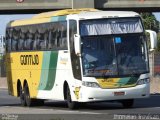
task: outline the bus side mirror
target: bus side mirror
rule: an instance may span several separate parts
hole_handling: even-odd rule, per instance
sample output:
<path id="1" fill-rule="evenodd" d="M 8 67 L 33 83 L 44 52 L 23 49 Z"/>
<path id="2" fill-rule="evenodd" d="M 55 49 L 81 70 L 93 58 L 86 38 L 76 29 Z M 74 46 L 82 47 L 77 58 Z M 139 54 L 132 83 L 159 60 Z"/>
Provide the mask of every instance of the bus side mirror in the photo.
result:
<path id="1" fill-rule="evenodd" d="M 154 51 L 157 46 L 157 33 L 154 31 L 150 30 L 146 30 L 147 33 L 149 33 L 149 37 L 150 45 L 150 51 Z"/>
<path id="2" fill-rule="evenodd" d="M 75 52 L 77 56 L 80 56 L 81 50 L 81 44 L 80 39 L 80 35 L 76 34 L 74 36 L 74 46 Z"/>

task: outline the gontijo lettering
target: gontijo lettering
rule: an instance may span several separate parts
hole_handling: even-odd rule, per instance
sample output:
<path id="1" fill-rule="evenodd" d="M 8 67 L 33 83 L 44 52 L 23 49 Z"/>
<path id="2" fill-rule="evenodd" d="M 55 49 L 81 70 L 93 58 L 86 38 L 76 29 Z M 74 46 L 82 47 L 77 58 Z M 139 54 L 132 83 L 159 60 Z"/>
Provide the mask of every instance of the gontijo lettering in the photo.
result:
<path id="1" fill-rule="evenodd" d="M 39 63 L 39 57 L 36 53 L 36 55 L 21 55 L 20 57 L 20 61 L 21 65 L 38 65 Z"/>

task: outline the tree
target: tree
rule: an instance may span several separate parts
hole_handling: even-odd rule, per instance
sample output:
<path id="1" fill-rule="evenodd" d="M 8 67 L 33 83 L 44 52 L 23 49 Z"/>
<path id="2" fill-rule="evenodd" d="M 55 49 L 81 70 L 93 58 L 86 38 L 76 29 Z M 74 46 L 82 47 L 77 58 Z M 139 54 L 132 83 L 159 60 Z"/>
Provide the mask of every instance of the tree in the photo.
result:
<path id="1" fill-rule="evenodd" d="M 159 30 L 159 22 L 156 18 L 152 13 L 141 13 L 141 15 L 144 25 L 145 29 L 150 29 L 157 32 L 158 34 Z"/>
<path id="2" fill-rule="evenodd" d="M 156 51 L 160 52 L 160 33 L 158 34 L 157 35 L 157 47 Z"/>
<path id="3" fill-rule="evenodd" d="M 158 33 L 157 36 L 157 46 L 156 51 L 159 51 L 160 53 L 160 39 L 159 26 L 159 22 L 156 18 L 152 13 L 141 13 L 141 15 L 144 25 L 145 29 L 150 29 Z"/>

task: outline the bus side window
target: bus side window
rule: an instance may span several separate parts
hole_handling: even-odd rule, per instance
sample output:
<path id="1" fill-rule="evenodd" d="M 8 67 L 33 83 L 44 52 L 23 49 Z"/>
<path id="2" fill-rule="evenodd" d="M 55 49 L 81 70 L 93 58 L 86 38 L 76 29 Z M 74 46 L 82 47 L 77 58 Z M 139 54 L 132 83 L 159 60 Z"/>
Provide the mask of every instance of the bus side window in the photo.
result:
<path id="1" fill-rule="evenodd" d="M 49 44 L 48 48 L 50 49 L 54 49 L 55 50 L 59 49 L 60 43 L 58 42 L 60 42 L 59 38 L 60 40 L 59 35 L 59 24 L 57 21 L 56 23 L 52 23 L 52 27 L 49 32 Z"/>
<path id="2" fill-rule="evenodd" d="M 44 40 L 43 45 L 43 49 L 47 49 L 48 47 L 49 35 L 48 29 L 44 34 Z"/>
<path id="3" fill-rule="evenodd" d="M 37 50 L 37 42 L 38 36 L 38 32 L 36 32 L 34 36 L 33 46 L 33 50 Z"/>
<path id="4" fill-rule="evenodd" d="M 26 46 L 27 50 L 32 50 L 33 48 L 32 43 L 33 45 L 33 34 L 32 33 L 28 33 L 26 41 Z"/>
<path id="5" fill-rule="evenodd" d="M 12 38 L 11 30 L 9 28 L 7 31 L 6 38 L 6 43 L 7 41 L 6 46 L 7 44 L 6 48 L 6 51 L 9 52 L 11 51 L 11 36 Z"/>
<path id="6" fill-rule="evenodd" d="M 12 45 L 12 51 L 14 51 L 18 50 L 18 32 L 19 31 L 15 30 L 13 32 L 12 43 L 11 41 Z"/>
<path id="7" fill-rule="evenodd" d="M 21 51 L 22 50 L 21 46 L 22 38 L 22 31 L 20 29 L 18 39 L 18 50 Z"/>
<path id="8" fill-rule="evenodd" d="M 43 33 L 36 32 L 34 37 L 33 46 L 33 50 L 41 50 L 41 38 L 42 40 L 41 35 Z"/>
<path id="9" fill-rule="evenodd" d="M 27 43 L 27 33 L 28 35 L 27 31 L 24 35 L 24 39 L 22 40 L 24 40 L 23 45 L 23 50 L 27 50 L 27 46 L 28 48 Z"/>
<path id="10" fill-rule="evenodd" d="M 64 35 L 63 37 L 64 32 L 61 32 L 62 36 L 61 34 L 61 42 L 60 47 L 63 49 L 67 49 L 67 39 Z"/>
<path id="11" fill-rule="evenodd" d="M 52 49 L 57 49 L 57 29 L 53 29 L 55 30 L 51 33 L 53 33 L 52 36 L 52 40 L 51 41 L 52 45 Z"/>
<path id="12" fill-rule="evenodd" d="M 17 49 L 16 48 L 17 44 L 17 40 L 13 38 L 12 41 L 12 51 L 16 51 Z"/>
<path id="13" fill-rule="evenodd" d="M 48 33 L 48 49 L 55 49 L 53 50 L 62 49 L 67 49 L 67 35 L 66 37 L 67 31 L 67 22 L 58 22 L 50 24 L 52 25 L 52 26 Z"/>
<path id="14" fill-rule="evenodd" d="M 59 36 L 60 42 L 59 40 L 60 48 L 63 49 L 67 49 L 67 23 L 65 22 L 61 22 L 60 33 L 59 31 Z"/>
<path id="15" fill-rule="evenodd" d="M 40 50 L 44 50 L 46 48 L 44 36 L 44 33 L 40 33 L 42 34 L 39 34 L 39 42 Z"/>
<path id="16" fill-rule="evenodd" d="M 52 49 L 52 41 L 51 43 L 52 39 L 52 30 L 49 30 L 49 32 L 48 41 L 49 39 L 48 43 L 49 41 L 48 45 L 48 49 Z"/>
<path id="17" fill-rule="evenodd" d="M 23 50 L 24 50 L 24 45 L 25 33 L 21 32 L 19 37 L 18 48 L 20 51 Z"/>
<path id="18" fill-rule="evenodd" d="M 60 44 L 61 40 L 60 33 L 61 33 L 59 29 L 59 27 L 56 32 L 56 36 L 55 40 L 57 48 L 60 48 Z"/>

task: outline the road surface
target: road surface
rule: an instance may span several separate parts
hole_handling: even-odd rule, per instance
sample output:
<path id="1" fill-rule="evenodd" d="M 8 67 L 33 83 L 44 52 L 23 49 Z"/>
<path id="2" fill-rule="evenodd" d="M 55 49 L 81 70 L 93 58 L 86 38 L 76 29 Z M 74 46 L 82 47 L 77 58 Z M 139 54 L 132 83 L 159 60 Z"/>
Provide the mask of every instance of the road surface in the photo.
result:
<path id="1" fill-rule="evenodd" d="M 139 119 L 140 120 L 146 120 L 154 118 L 152 119 L 160 120 L 160 94 L 151 95 L 151 97 L 147 99 L 139 99 L 135 100 L 135 103 L 133 108 L 129 109 L 124 109 L 121 104 L 117 103 L 109 103 L 105 102 L 101 103 L 91 103 L 84 105 L 83 105 L 77 110 L 69 110 L 65 102 L 50 101 L 46 101 L 44 105 L 43 106 L 27 107 L 21 107 L 19 98 L 13 97 L 8 95 L 8 93 L 7 89 L 0 89 L 0 119 L 5 120 L 24 120 L 22 119 L 29 120 L 27 119 L 34 120 L 117 120 L 124 119 L 128 120 L 130 119 L 135 120 Z"/>

